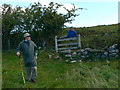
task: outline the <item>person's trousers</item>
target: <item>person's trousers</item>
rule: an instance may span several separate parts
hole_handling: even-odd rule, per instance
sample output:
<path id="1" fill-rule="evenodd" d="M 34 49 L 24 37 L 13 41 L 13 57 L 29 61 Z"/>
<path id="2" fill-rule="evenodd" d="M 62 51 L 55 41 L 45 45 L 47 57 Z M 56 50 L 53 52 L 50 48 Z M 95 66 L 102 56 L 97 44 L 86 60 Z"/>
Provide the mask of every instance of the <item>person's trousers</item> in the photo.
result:
<path id="1" fill-rule="evenodd" d="M 26 80 L 31 80 L 31 79 L 35 80 L 37 75 L 37 67 L 35 66 L 33 67 L 26 67 Z"/>

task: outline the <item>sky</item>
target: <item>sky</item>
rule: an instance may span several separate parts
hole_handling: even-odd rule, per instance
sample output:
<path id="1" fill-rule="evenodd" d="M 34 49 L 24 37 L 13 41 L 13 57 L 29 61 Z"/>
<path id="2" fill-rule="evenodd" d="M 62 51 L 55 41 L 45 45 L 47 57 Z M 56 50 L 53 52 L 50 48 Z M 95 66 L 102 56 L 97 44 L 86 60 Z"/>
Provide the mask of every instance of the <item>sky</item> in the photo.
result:
<path id="1" fill-rule="evenodd" d="M 0 5 L 5 4 L 3 3 L 10 4 L 14 7 L 18 5 L 19 6 L 26 7 L 30 5 L 30 4 L 35 2 L 39 2 L 44 5 L 46 4 L 47 6 L 50 2 L 54 2 L 59 4 L 63 4 L 66 8 L 70 9 L 74 6 L 71 5 L 73 4 L 78 8 L 86 8 L 87 10 L 83 9 L 85 10 L 80 10 L 76 11 L 76 14 L 80 14 L 79 16 L 75 17 L 75 21 L 72 22 L 72 24 L 66 23 L 65 25 L 69 26 L 72 27 L 70 26 L 77 27 L 89 27 L 101 25 L 105 25 L 116 24 L 118 23 L 118 17 L 119 15 L 120 17 L 120 13 L 118 16 L 118 6 L 119 7 L 118 4 L 118 3 L 120 0 L 1 0 L 0 3 Z M 65 13 L 65 10 L 61 8 L 58 12 Z"/>

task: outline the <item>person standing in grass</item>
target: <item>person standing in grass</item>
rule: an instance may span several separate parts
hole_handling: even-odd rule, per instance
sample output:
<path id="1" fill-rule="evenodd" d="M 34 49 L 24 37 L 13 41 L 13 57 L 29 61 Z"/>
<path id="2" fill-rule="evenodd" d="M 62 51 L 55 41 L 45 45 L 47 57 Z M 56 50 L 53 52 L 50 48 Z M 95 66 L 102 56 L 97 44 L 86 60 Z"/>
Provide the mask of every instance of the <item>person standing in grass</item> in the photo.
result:
<path id="1" fill-rule="evenodd" d="M 29 33 L 25 33 L 24 35 L 24 39 L 19 45 L 17 49 L 17 51 L 16 55 L 19 56 L 20 56 L 21 52 L 23 57 L 26 70 L 26 81 L 34 82 L 35 83 L 36 82 L 37 70 L 37 62 L 36 61 L 38 52 L 36 44 L 32 41 Z"/>

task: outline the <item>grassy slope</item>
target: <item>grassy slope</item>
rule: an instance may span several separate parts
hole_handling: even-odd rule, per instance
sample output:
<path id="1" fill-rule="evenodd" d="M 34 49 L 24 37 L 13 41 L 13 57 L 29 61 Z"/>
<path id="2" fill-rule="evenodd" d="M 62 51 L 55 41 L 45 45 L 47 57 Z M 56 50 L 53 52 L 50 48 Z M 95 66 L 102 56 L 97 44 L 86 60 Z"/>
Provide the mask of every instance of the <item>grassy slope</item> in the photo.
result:
<path id="1" fill-rule="evenodd" d="M 114 60 L 108 64 L 105 62 L 90 62 L 88 63 L 84 62 L 80 63 L 70 64 L 65 63 L 63 59 L 62 58 L 58 59 L 53 59 L 55 58 L 49 59 L 48 58 L 48 54 L 50 54 L 54 52 L 46 51 L 41 51 L 38 58 L 38 74 L 37 78 L 38 82 L 34 84 L 29 82 L 27 82 L 27 87 L 32 88 L 100 88 L 117 88 L 118 86 L 118 59 Z M 88 46 L 91 47 L 100 49 L 106 46 L 110 46 L 115 43 L 117 43 L 117 25 L 111 25 L 107 26 L 100 26 L 85 28 L 76 28 L 77 32 L 81 34 L 82 48 L 84 48 Z M 3 69 L 2 67 L 3 88 L 24 88 L 19 64 L 19 60 L 18 59 L 13 52 L 9 52 L 11 53 L 3 53 L 2 65 Z M 107 37 L 102 35 L 106 33 L 108 33 Z M 66 33 L 67 31 L 63 32 Z"/>
<path id="2" fill-rule="evenodd" d="M 54 57 L 51 58 L 53 59 L 48 59 L 48 55 L 49 53 L 53 53 L 54 55 L 52 56 L 56 56 L 54 52 L 48 51 L 40 51 L 40 53 L 37 61 L 38 63 L 38 70 L 37 83 L 35 83 L 27 82 L 27 87 L 32 88 L 117 88 L 118 86 L 118 60 L 111 61 L 108 65 L 106 62 L 86 62 L 70 64 L 65 63 L 63 59 L 62 61 L 62 58 L 58 59 L 54 59 Z M 20 69 L 19 64 L 19 59 L 14 55 L 16 54 L 12 52 L 10 53 L 3 53 L 3 57 L 2 64 L 3 68 L 2 74 L 3 72 L 3 88 L 24 88 Z M 24 73 L 25 75 L 25 72 Z"/>
<path id="3" fill-rule="evenodd" d="M 84 48 L 89 46 L 90 47 L 96 48 L 100 49 L 105 47 L 106 46 L 110 46 L 116 43 L 117 43 L 118 31 L 117 33 L 118 27 L 118 25 L 114 24 L 116 25 L 108 25 L 98 26 L 92 27 L 80 28 L 76 28 L 77 33 L 81 35 L 81 39 L 82 47 Z"/>

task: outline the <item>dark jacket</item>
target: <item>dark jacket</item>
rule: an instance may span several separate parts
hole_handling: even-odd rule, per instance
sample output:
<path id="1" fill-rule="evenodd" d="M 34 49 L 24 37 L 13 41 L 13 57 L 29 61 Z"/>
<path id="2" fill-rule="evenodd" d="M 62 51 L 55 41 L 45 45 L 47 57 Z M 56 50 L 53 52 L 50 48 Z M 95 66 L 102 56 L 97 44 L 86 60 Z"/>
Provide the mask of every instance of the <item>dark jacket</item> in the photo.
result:
<path id="1" fill-rule="evenodd" d="M 20 53 L 21 51 L 23 56 L 25 67 L 33 66 L 31 67 L 33 67 L 37 65 L 36 58 L 36 53 L 38 53 L 37 47 L 35 43 L 34 42 L 30 40 L 31 41 L 22 41 L 19 45 L 17 49 L 17 53 L 19 51 Z"/>

